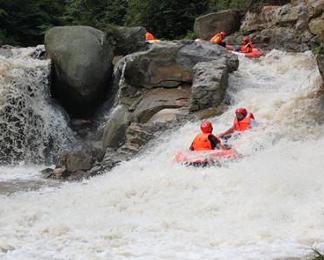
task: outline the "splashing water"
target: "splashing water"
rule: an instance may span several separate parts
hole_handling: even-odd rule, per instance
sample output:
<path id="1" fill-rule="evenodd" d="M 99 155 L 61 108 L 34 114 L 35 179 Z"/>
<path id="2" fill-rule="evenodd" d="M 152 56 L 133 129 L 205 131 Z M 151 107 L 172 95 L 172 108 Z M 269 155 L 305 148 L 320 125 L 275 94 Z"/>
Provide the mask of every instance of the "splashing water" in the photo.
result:
<path id="1" fill-rule="evenodd" d="M 0 56 L 0 164 L 8 164 L 20 161 L 38 163 L 48 163 L 52 162 L 60 151 L 68 146 L 72 142 L 73 138 L 72 132 L 67 125 L 65 116 L 59 108 L 51 100 L 49 87 L 50 60 L 37 60 L 30 57 L 36 48 L 12 49 L 12 57 L 7 57 Z"/>
<path id="2" fill-rule="evenodd" d="M 226 113 L 212 120 L 216 132 L 223 131 L 231 125 L 235 107 L 244 106 L 254 113 L 260 125 L 243 136 L 238 142 L 237 149 L 243 156 L 239 161 L 226 163 L 223 167 L 189 168 L 174 164 L 172 158 L 176 151 L 188 147 L 199 127 L 199 122 L 186 124 L 184 127 L 162 136 L 141 156 L 117 167 L 109 174 L 95 178 L 83 183 L 66 184 L 59 189 L 46 189 L 36 192 L 24 192 L 0 197 L 0 256 L 4 259 L 273 259 L 281 257 L 302 257 L 309 253 L 311 247 L 321 248 L 324 244 L 324 209 L 322 201 L 324 197 L 323 175 L 324 137 L 320 111 L 322 107 L 320 91 L 321 82 L 314 58 L 310 53 L 300 54 L 290 54 L 274 51 L 258 62 L 241 58 L 239 70 L 231 75 L 228 95 L 232 104 Z"/>

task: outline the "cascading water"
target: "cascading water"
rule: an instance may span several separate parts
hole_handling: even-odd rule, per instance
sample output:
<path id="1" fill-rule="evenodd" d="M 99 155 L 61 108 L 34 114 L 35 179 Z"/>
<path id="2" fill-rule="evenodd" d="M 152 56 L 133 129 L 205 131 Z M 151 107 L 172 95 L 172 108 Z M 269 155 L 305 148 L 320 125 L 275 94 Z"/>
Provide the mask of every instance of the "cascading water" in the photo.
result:
<path id="1" fill-rule="evenodd" d="M 254 113 L 260 125 L 232 143 L 242 155 L 240 160 L 227 163 L 221 167 L 199 168 L 188 168 L 176 164 L 171 160 L 176 151 L 188 147 L 193 137 L 199 130 L 199 122 L 190 123 L 161 137 L 139 157 L 117 167 L 109 174 L 97 177 L 83 183 L 66 184 L 59 189 L 47 188 L 40 191 L 15 193 L 8 196 L 0 195 L 0 257 L 7 260 L 12 259 L 271 259 L 282 257 L 301 257 L 309 254 L 311 247 L 320 248 L 324 246 L 324 209 L 322 201 L 324 194 L 323 158 L 324 154 L 324 128 L 321 124 L 323 117 L 321 111 L 323 104 L 320 93 L 321 81 L 314 57 L 310 53 L 300 54 L 290 54 L 274 51 L 259 61 L 253 61 L 241 58 L 239 70 L 231 75 L 228 96 L 231 104 L 227 112 L 213 120 L 215 133 L 223 131 L 232 124 L 235 107 L 244 106 Z"/>
<path id="2" fill-rule="evenodd" d="M 67 124 L 63 113 L 53 102 L 50 97 L 49 83 L 50 65 L 50 61 L 33 59 L 30 55 L 35 52 L 35 48 L 27 48 L 23 49 L 11 49 L 12 54 L 8 57 L 0 56 L 0 164 L 8 164 L 15 163 L 20 161 L 36 163 L 51 163 L 61 150 L 68 146 L 73 139 L 73 135 Z"/>

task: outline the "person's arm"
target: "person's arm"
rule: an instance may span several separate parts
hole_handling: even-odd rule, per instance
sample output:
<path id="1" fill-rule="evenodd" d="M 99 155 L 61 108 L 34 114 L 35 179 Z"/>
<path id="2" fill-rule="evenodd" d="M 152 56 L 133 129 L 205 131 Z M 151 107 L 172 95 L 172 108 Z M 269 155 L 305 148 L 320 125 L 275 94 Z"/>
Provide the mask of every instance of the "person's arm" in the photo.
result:
<path id="1" fill-rule="evenodd" d="M 235 130 L 234 126 L 233 126 L 224 132 L 218 135 L 221 139 L 223 136 L 224 136 L 232 134 Z"/>
<path id="2" fill-rule="evenodd" d="M 213 135 L 212 134 L 208 136 L 208 138 L 211 143 L 212 149 L 216 149 L 215 148 L 224 150 L 229 149 L 228 147 L 223 145 L 220 140 Z"/>

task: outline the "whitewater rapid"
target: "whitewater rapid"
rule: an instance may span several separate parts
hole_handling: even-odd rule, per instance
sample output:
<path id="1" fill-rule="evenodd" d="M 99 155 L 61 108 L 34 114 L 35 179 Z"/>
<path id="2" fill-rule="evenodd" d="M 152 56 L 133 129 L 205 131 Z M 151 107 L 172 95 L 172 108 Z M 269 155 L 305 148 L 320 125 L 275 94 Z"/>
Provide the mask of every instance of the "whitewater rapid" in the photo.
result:
<path id="1" fill-rule="evenodd" d="M 303 257 L 311 252 L 311 248 L 324 249 L 324 174 L 324 151 L 323 102 L 320 89 L 322 82 L 313 55 L 309 52 L 302 54 L 291 54 L 273 51 L 259 61 L 240 58 L 240 68 L 230 76 L 227 98 L 228 109 L 223 115 L 211 119 L 216 133 L 223 131 L 232 125 L 235 107 L 245 106 L 254 114 L 259 123 L 258 127 L 245 134 L 235 145 L 242 158 L 238 161 L 225 163 L 222 167 L 198 168 L 188 168 L 175 164 L 172 159 L 177 150 L 186 149 L 199 129 L 199 122 L 191 122 L 162 136 L 140 156 L 115 168 L 108 174 L 79 183 L 67 183 L 59 187 L 49 187 L 34 191 L 23 191 L 10 194 L 0 194 L 0 259 L 17 259 L 173 259 L 273 259 L 281 257 Z"/>

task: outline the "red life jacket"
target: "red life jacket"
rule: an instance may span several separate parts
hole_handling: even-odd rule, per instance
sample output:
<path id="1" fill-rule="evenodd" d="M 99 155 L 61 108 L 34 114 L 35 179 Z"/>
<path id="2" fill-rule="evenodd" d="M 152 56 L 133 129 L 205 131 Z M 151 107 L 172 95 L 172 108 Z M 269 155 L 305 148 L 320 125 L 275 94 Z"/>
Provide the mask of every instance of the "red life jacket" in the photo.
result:
<path id="1" fill-rule="evenodd" d="M 251 113 L 249 113 L 243 120 L 239 121 L 238 121 L 236 117 L 234 120 L 234 127 L 235 131 L 245 131 L 251 128 L 251 120 L 253 120 L 255 119 L 253 114 Z"/>
<path id="2" fill-rule="evenodd" d="M 200 133 L 202 134 L 198 134 L 194 139 L 192 143 L 192 146 L 193 150 L 197 151 L 202 150 L 212 150 L 212 146 L 210 140 L 208 139 L 209 135 L 212 135 L 209 133 Z"/>
<path id="3" fill-rule="evenodd" d="M 210 43 L 215 44 L 221 44 L 224 38 L 223 37 L 221 33 L 217 33 L 217 34 L 213 36 L 210 40 Z"/>
<path id="4" fill-rule="evenodd" d="M 249 42 L 246 44 L 241 46 L 241 52 L 243 53 L 247 53 L 252 52 L 252 50 L 254 47 L 252 43 L 253 42 Z"/>

